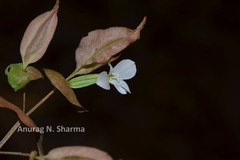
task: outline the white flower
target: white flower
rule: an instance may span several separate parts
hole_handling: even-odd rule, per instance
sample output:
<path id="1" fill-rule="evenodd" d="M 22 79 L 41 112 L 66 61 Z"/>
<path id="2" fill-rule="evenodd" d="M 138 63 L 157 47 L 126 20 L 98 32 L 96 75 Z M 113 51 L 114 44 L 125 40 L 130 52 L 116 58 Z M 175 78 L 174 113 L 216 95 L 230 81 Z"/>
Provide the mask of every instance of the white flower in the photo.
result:
<path id="1" fill-rule="evenodd" d="M 108 75 L 106 71 L 101 72 L 98 77 L 97 80 L 96 84 L 101 87 L 107 90 L 110 90 L 110 84 L 113 84 L 118 91 L 122 94 L 127 94 L 127 92 L 131 93 L 129 88 L 127 84 L 124 80 L 126 80 L 130 79 L 134 77 L 136 73 L 136 67 L 135 62 L 129 59 L 126 59 L 121 61 L 113 68 L 111 64 L 109 62 L 110 71 Z"/>

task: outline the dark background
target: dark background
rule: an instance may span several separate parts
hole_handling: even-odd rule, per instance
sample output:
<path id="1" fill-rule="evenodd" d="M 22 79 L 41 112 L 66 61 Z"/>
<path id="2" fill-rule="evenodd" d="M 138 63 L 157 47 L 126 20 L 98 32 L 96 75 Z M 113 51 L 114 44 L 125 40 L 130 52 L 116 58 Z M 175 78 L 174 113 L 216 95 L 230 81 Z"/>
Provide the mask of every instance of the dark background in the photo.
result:
<path id="1" fill-rule="evenodd" d="M 31 116 L 38 126 L 58 125 L 71 126 L 82 126 L 86 128 L 86 133 L 45 133 L 44 138 L 44 148 L 46 153 L 53 148 L 70 145 L 84 145 L 98 148 L 107 152 L 115 159 L 134 160 L 151 160 L 155 159 L 172 160 L 195 160 L 199 159 L 210 160 L 235 160 L 240 159 L 239 151 L 240 147 L 240 100 L 240 80 L 239 71 L 240 49 L 239 45 L 240 41 L 239 23 L 240 15 L 239 4 L 233 1 L 213 0 L 171 0 L 139 1 L 135 0 L 103 1 L 61 0 L 60 8 L 58 13 L 59 21 L 55 35 L 46 53 L 42 59 L 32 65 L 38 68 L 50 68 L 62 73 L 66 78 L 75 68 L 75 51 L 81 38 L 91 31 L 96 29 L 117 26 L 125 26 L 133 29 L 140 23 L 144 16 L 147 16 L 147 22 L 141 33 L 141 38 L 122 52 L 122 55 L 113 65 L 126 58 L 134 60 L 138 70 L 137 75 L 132 79 L 127 81 L 133 94 L 123 95 L 119 94 L 113 86 L 109 92 L 95 85 L 86 88 L 74 90 L 81 104 L 89 110 L 89 112 L 80 114 L 76 112 L 77 108 L 70 104 L 59 92 L 55 94 L 35 112 Z M 55 1 L 14 0 L 16 1 L 0 1 L 1 22 L 0 27 L 0 95 L 17 105 L 21 107 L 22 99 L 22 91 L 15 93 L 8 84 L 4 71 L 8 64 L 21 62 L 19 47 L 25 29 L 32 19 L 44 12 L 51 9 Z M 35 138 L 33 134 L 27 133 L 15 133 L 1 150 L 8 151 L 14 151 L 29 152 L 36 149 Z M 53 88 L 46 78 L 33 82 L 27 86 L 27 105 L 29 109 L 34 105 Z M 5 109 L 0 110 L 0 137 L 2 138 L 17 120 L 13 113 Z M 18 160 L 27 159 L 11 156 L 0 156 L 0 159 Z M 93 72 L 98 73 L 110 69 L 106 66 Z"/>

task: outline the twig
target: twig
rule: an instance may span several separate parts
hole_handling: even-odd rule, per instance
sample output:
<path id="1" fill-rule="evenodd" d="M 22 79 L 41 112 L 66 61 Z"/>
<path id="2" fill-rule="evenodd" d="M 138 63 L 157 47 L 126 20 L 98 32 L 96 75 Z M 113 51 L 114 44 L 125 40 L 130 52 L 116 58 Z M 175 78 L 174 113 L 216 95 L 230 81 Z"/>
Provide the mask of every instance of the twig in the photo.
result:
<path id="1" fill-rule="evenodd" d="M 41 134 L 36 133 L 37 135 L 37 144 L 39 155 L 40 156 L 44 156 L 44 152 L 42 143 L 43 139 L 43 135 Z"/>
<path id="2" fill-rule="evenodd" d="M 23 91 L 23 111 L 25 114 L 26 106 L 26 88 L 24 86 Z"/>
<path id="3" fill-rule="evenodd" d="M 19 126 L 20 126 L 20 122 L 18 120 L 15 124 L 9 131 L 1 141 L 0 144 L 0 148 L 2 148 L 2 147 L 8 140 Z"/>
<path id="4" fill-rule="evenodd" d="M 0 151 L 0 154 L 7 155 L 12 155 L 23 156 L 28 157 L 31 155 L 27 153 L 17 152 L 12 152 Z"/>
<path id="5" fill-rule="evenodd" d="M 12 155 L 19 156 L 28 157 L 32 158 L 31 155 L 32 154 L 19 152 L 14 152 L 0 151 L 0 154 L 5 155 Z M 40 157 L 42 156 L 38 157 L 40 156 L 34 156 L 34 159 L 41 160 L 45 160 L 45 157 Z"/>
<path id="6" fill-rule="evenodd" d="M 42 104 L 54 93 L 56 89 L 54 89 L 51 91 L 40 101 L 29 111 L 25 114 L 28 115 L 29 115 L 34 111 Z"/>

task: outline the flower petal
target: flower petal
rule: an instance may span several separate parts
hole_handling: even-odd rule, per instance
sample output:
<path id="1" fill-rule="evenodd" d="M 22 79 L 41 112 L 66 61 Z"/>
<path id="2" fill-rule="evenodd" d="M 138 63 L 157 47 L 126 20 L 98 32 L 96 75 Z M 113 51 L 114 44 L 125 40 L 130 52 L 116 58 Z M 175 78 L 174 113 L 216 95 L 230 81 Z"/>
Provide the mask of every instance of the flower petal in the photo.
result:
<path id="1" fill-rule="evenodd" d="M 127 59 L 120 61 L 112 70 L 111 68 L 111 73 L 118 73 L 120 78 L 120 79 L 125 80 L 133 78 L 136 74 L 137 69 L 136 68 L 135 62 L 129 59 Z"/>
<path id="2" fill-rule="evenodd" d="M 101 87 L 107 90 L 110 90 L 110 86 L 107 73 L 108 72 L 104 71 L 100 73 L 97 79 L 96 84 Z"/>
<path id="3" fill-rule="evenodd" d="M 130 89 L 128 85 L 125 81 L 120 81 L 119 83 L 121 87 L 125 89 L 129 94 L 130 92 L 131 94 Z"/>
<path id="4" fill-rule="evenodd" d="M 112 83 L 115 87 L 120 93 L 125 95 L 126 93 L 127 95 L 127 92 L 131 93 L 129 88 L 126 82 L 124 81 L 119 81 L 121 82 L 114 81 L 118 83 Z"/>
<path id="5" fill-rule="evenodd" d="M 108 64 L 110 68 L 109 75 L 112 74 L 113 70 L 113 68 L 111 64 L 110 65 L 110 61 Z"/>
<path id="6" fill-rule="evenodd" d="M 120 86 L 115 84 L 115 86 L 114 84 L 115 88 L 119 91 L 118 92 L 124 95 L 127 94 L 126 90 L 125 90 Z"/>

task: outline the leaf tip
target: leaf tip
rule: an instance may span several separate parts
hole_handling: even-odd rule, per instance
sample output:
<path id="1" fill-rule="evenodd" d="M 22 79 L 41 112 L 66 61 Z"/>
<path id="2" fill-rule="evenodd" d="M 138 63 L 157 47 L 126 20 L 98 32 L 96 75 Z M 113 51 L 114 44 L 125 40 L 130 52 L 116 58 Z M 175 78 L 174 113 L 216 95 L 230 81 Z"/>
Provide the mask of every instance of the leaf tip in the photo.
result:
<path id="1" fill-rule="evenodd" d="M 58 11 L 60 2 L 60 0 L 56 0 L 56 3 L 53 9 L 54 11 Z"/>
<path id="2" fill-rule="evenodd" d="M 5 74 L 7 77 L 10 71 L 10 65 L 6 67 L 8 68 L 5 69 Z"/>
<path id="3" fill-rule="evenodd" d="M 78 102 L 77 102 L 73 104 L 79 107 L 85 109 L 83 110 L 87 110 Z"/>
<path id="4" fill-rule="evenodd" d="M 145 16 L 142 21 L 137 28 L 137 30 L 141 30 L 144 26 L 146 22 L 147 18 L 146 16 Z"/>

